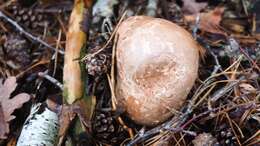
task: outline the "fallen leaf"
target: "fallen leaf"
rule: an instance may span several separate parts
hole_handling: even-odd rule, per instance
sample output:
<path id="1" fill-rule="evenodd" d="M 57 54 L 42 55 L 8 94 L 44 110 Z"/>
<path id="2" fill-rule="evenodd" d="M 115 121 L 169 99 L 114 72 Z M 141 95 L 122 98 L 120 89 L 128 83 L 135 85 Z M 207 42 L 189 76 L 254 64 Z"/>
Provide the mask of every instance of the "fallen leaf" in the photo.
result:
<path id="1" fill-rule="evenodd" d="M 246 83 L 241 83 L 239 86 L 241 90 L 241 92 L 245 93 L 243 94 L 256 93 L 257 90 L 251 85 Z"/>
<path id="2" fill-rule="evenodd" d="M 206 13 L 200 13 L 199 16 L 200 17 L 199 28 L 200 29 L 203 31 L 215 34 L 221 34 L 226 36 L 226 33 L 225 33 L 220 25 L 220 23 L 222 19 L 222 15 L 224 11 L 224 7 L 218 7 L 213 10 Z M 195 24 L 196 18 L 198 15 L 198 14 L 196 15 L 185 15 L 184 18 L 187 22 Z"/>
<path id="3" fill-rule="evenodd" d="M 63 105 L 62 108 L 61 115 L 60 113 L 59 119 L 59 123 L 60 127 L 59 132 L 59 137 L 63 137 L 65 136 L 68 129 L 72 120 L 76 117 L 76 113 L 73 110 L 73 106 L 71 105 Z"/>
<path id="4" fill-rule="evenodd" d="M 11 94 L 15 89 L 17 85 L 15 77 L 8 77 L 4 83 L 5 84 L 0 84 L 0 125 L 0 139 L 4 139 L 8 137 L 5 135 L 9 133 L 9 122 L 15 118 L 15 116 L 11 114 L 15 111 L 13 110 L 20 108 L 26 102 L 30 100 L 30 95 L 23 93 L 17 95 L 10 99 L 10 96 Z"/>
<path id="5" fill-rule="evenodd" d="M 84 99 L 79 100 L 76 102 L 72 104 L 68 105 L 63 105 L 62 108 L 60 116 L 60 122 L 59 120 L 60 125 L 59 134 L 60 137 L 64 137 L 69 127 L 71 122 L 76 116 L 77 115 L 87 130 L 91 131 L 91 123 L 90 123 L 92 115 L 93 114 L 96 103 L 96 99 L 95 96 L 91 96 L 90 98 Z M 89 106 L 90 105 L 92 106 Z"/>
<path id="6" fill-rule="evenodd" d="M 96 104 L 96 97 L 94 96 L 89 96 L 88 98 L 84 98 L 80 100 L 78 100 L 75 104 L 73 109 L 76 114 L 77 112 L 77 114 L 80 119 L 80 120 L 83 124 L 87 130 L 91 131 L 91 123 L 90 123 Z"/>
<path id="7" fill-rule="evenodd" d="M 208 5 L 206 2 L 196 2 L 196 0 L 183 0 L 183 4 L 182 9 L 184 14 L 196 14 L 198 13 Z"/>
<path id="8" fill-rule="evenodd" d="M 5 84 L 0 84 L 0 90 L 1 96 L 0 94 L 0 99 L 5 98 L 9 98 L 10 94 L 14 91 L 17 85 L 16 80 L 16 78 L 14 77 L 10 77 L 3 83 Z"/>
<path id="9" fill-rule="evenodd" d="M 1 104 L 0 102 L 0 139 L 5 139 L 6 137 L 5 138 L 5 133 L 8 133 L 9 129 L 8 130 L 8 126 L 9 128 L 8 123 L 6 123 L 4 119 L 4 115 Z"/>

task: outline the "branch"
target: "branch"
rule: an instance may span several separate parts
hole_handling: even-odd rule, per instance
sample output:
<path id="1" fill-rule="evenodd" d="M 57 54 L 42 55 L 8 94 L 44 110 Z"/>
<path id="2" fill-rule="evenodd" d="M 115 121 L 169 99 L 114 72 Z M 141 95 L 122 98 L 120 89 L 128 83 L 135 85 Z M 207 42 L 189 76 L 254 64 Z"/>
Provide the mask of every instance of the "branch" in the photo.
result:
<path id="1" fill-rule="evenodd" d="M 4 18 L 5 20 L 11 24 L 16 28 L 17 28 L 19 32 L 23 34 L 32 40 L 37 42 L 43 45 L 48 48 L 53 49 L 51 50 L 56 51 L 56 49 L 45 42 L 38 37 L 36 37 L 31 34 L 27 32 L 16 22 L 11 19 L 7 16 L 1 11 L 0 12 L 0 18 Z M 61 50 L 59 50 L 57 51 L 61 54 L 63 54 L 65 53 Z"/>

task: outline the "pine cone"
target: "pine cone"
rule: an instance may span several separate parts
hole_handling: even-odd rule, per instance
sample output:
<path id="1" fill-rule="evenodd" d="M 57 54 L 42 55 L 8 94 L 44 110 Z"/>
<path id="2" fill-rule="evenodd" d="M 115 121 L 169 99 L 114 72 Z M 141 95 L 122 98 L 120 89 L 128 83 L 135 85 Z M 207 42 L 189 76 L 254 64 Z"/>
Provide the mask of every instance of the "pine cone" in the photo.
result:
<path id="1" fill-rule="evenodd" d="M 220 125 L 218 129 L 216 131 L 216 136 L 221 146 L 235 146 L 237 145 L 237 141 L 235 135 L 234 135 L 232 130 L 228 125 L 224 123 L 225 124 Z"/>
<path id="2" fill-rule="evenodd" d="M 114 120 L 110 113 L 106 112 L 101 112 L 103 113 L 98 113 L 94 119 L 93 126 L 93 130 L 96 136 L 97 137 L 102 139 L 106 139 L 111 138 L 110 136 L 116 131 L 115 122 L 116 124 L 115 118 Z"/>
<path id="3" fill-rule="evenodd" d="M 108 71 L 111 65 L 111 60 L 110 62 L 111 57 L 112 56 L 105 53 L 101 53 L 99 54 L 98 54 L 93 57 L 91 57 L 86 60 L 85 59 L 86 67 L 86 68 L 88 72 L 88 74 L 95 76 L 104 74 L 105 73 Z"/>
<path id="4" fill-rule="evenodd" d="M 171 21 L 180 21 L 183 16 L 180 6 L 177 4 L 175 0 L 167 0 L 169 1 L 164 1 L 163 4 L 163 8 L 164 6 L 163 10 L 165 11 L 164 13 L 166 14 L 166 18 Z"/>
<path id="5" fill-rule="evenodd" d="M 103 141 L 101 142 L 114 145 L 118 145 L 122 143 L 128 135 L 128 134 L 123 128 L 117 121 L 113 115 L 112 117 L 112 112 L 110 111 L 101 111 L 103 112 L 97 111 L 96 116 L 94 116 L 94 118 L 92 122 L 93 133 L 96 139 L 98 139 L 98 141 Z"/>
<path id="6" fill-rule="evenodd" d="M 4 51 L 6 54 L 5 58 L 9 61 L 6 61 L 10 63 L 7 63 L 15 69 L 23 68 L 30 64 L 31 60 L 30 61 L 30 56 L 28 51 L 29 47 L 29 44 L 27 40 L 21 36 L 17 34 L 10 34 L 6 36 L 6 40 L 4 44 Z"/>
<path id="7" fill-rule="evenodd" d="M 197 136 L 195 138 L 192 142 L 194 145 L 195 146 L 220 146 L 220 145 L 217 141 L 215 137 L 214 137 L 209 133 L 203 133 L 201 134 L 200 134 Z"/>
<path id="8" fill-rule="evenodd" d="M 39 12 L 31 8 L 29 8 L 21 7 L 20 5 L 16 4 L 15 4 L 11 6 L 10 7 L 8 10 L 13 16 L 16 22 L 21 25 L 29 29 L 34 29 L 34 31 L 37 27 L 37 30 L 41 30 L 50 23 L 49 22 L 47 19 L 47 16 L 42 13 Z"/>

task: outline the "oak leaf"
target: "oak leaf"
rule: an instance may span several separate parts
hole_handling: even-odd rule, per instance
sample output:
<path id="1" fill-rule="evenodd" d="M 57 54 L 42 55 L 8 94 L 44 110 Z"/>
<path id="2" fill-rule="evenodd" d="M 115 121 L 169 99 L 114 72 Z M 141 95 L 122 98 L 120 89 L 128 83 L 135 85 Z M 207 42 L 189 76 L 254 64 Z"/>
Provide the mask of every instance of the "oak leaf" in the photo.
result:
<path id="1" fill-rule="evenodd" d="M 5 135 L 9 133 L 9 122 L 15 118 L 15 116 L 11 114 L 15 111 L 13 110 L 20 108 L 26 102 L 30 100 L 30 95 L 29 95 L 25 93 L 21 93 L 17 95 L 12 98 L 10 98 L 11 94 L 16 88 L 17 85 L 15 77 L 10 77 L 6 79 L 6 81 L 2 84 L 0 84 L 0 139 L 4 139 L 8 137 Z"/>

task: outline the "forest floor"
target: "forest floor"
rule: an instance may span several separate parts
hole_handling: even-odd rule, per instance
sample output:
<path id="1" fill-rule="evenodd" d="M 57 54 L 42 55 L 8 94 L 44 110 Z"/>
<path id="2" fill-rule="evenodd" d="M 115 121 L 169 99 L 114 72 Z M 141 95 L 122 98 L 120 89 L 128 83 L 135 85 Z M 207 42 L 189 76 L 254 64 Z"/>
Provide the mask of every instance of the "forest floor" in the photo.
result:
<path id="1" fill-rule="evenodd" d="M 82 23 L 82 27 L 88 34 L 85 50 L 90 54 L 95 54 L 82 60 L 85 67 L 87 85 L 86 89 L 89 96 L 96 98 L 95 109 L 90 121 L 90 130 L 75 135 L 68 132 L 60 132 L 58 136 L 63 137 L 61 145 L 97 145 L 126 145 L 130 146 L 139 145 L 151 145 L 158 146 L 177 145 L 182 146 L 186 145 L 205 146 L 260 146 L 260 0 L 144 0 L 111 0 L 105 1 L 99 0 L 88 10 L 93 15 L 88 17 L 87 22 Z M 152 17 L 157 17 L 169 20 L 181 26 L 191 33 L 194 38 L 204 49 L 204 53 L 200 61 L 198 77 L 180 113 L 161 124 L 154 127 L 146 127 L 136 124 L 119 109 L 114 109 L 108 78 L 113 60 L 112 56 L 113 42 L 113 32 L 120 20 L 134 15 L 148 15 Z M 73 6 L 73 0 L 0 0 L 0 89 L 2 96 L 0 96 L 0 145 L 14 146 L 20 134 L 26 118 L 30 113 L 31 106 L 36 103 L 47 103 L 54 100 L 56 104 L 62 105 L 62 92 L 64 57 L 64 51 L 70 16 Z M 12 80 L 13 75 L 16 80 L 9 84 L 3 82 L 8 79 Z M 66 123 L 61 123 L 60 129 L 67 130 Z"/>

